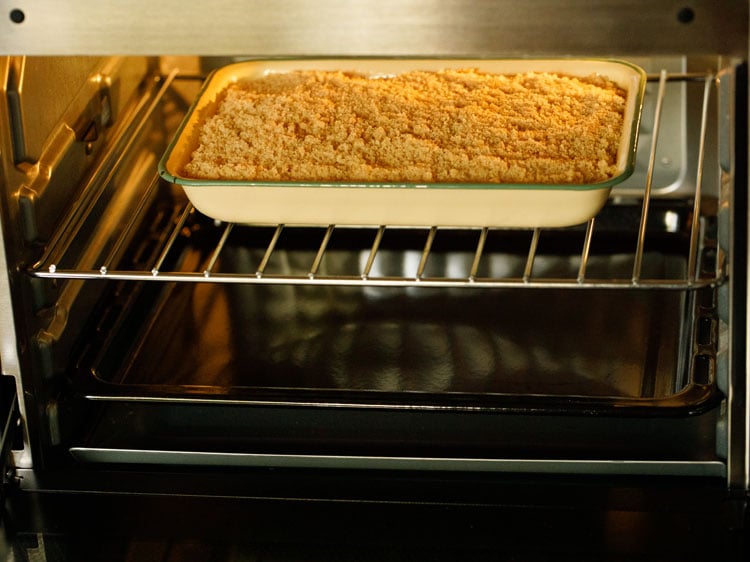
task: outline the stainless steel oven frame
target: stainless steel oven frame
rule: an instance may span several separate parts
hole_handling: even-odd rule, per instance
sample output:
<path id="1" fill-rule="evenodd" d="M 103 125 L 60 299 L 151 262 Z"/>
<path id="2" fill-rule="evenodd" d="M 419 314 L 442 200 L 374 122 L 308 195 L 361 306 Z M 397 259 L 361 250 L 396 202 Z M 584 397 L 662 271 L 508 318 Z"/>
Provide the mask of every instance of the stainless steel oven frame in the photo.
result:
<path id="1" fill-rule="evenodd" d="M 2 172 L 3 187 L 24 186 L 7 198 L 2 217 L 4 242 L 0 249 L 0 305 L 0 355 L 9 425 L 7 487 L 33 493 L 65 491 L 78 497 L 98 491 L 123 497 L 166 495 L 185 497 L 189 488 L 206 497 L 269 497 L 281 491 L 284 473 L 311 484 L 304 492 L 337 502 L 395 502 L 399 489 L 408 503 L 486 505 L 472 482 L 507 502 L 517 478 L 549 476 L 557 495 L 572 474 L 596 487 L 609 479 L 652 477 L 656 490 L 708 487 L 738 502 L 741 522 L 750 484 L 750 414 L 748 302 L 747 118 L 748 4 L 729 0 L 682 3 L 635 0 L 505 1 L 395 0 L 373 3 L 292 0 L 270 3 L 234 0 L 208 3 L 168 0 L 160 2 L 18 0 L 0 3 L 0 46 L 6 83 L 18 80 L 22 56 L 53 67 L 56 57 L 94 57 L 102 61 L 84 88 L 96 107 L 82 104 L 86 122 L 59 131 L 51 149 L 35 170 L 32 137 L 27 161 Z M 641 231 L 631 250 L 636 268 L 601 279 L 589 244 L 608 223 L 597 219 L 582 227 L 575 265 L 560 275 L 535 277 L 540 231 L 530 231 L 517 273 L 490 276 L 480 267 L 492 228 L 469 233 L 465 273 L 429 269 L 440 226 L 425 230 L 412 249 L 415 268 L 383 273 L 372 267 L 387 229 L 381 225 L 356 233 L 362 242 L 360 270 L 342 272 L 319 269 L 329 260 L 329 242 L 347 231 L 328 224 L 317 230 L 308 265 L 293 272 L 265 270 L 275 256 L 277 240 L 291 230 L 281 224 L 261 234 L 270 242 L 258 246 L 259 263 L 241 272 L 213 269 L 231 235 L 244 227 L 199 223 L 214 239 L 207 266 L 171 270 L 169 258 L 186 224 L 199 224 L 188 206 L 181 209 L 149 268 L 125 267 L 117 262 L 127 244 L 106 238 L 95 256 L 77 256 L 75 238 L 107 236 L 87 229 L 96 207 L 83 204 L 61 219 L 65 227 L 42 233 L 9 225 L 41 225 L 60 201 L 45 193 L 44 167 L 75 142 L 101 162 L 88 178 L 92 186 L 119 170 L 128 139 L 136 143 L 141 125 L 148 130 L 160 103 L 182 87 L 195 88 L 207 67 L 241 57 L 379 56 L 516 57 L 558 55 L 626 58 L 647 64 L 655 114 L 647 115 L 653 144 L 642 143 L 640 179 L 657 191 L 636 208 Z M 278 412 L 302 406 L 274 393 L 209 397 L 168 386 L 85 384 L 78 387 L 89 405 L 103 406 L 102 429 L 64 449 L 77 463 L 57 465 L 56 446 L 65 441 L 65 430 L 54 422 L 71 413 L 68 401 L 56 401 L 48 388 L 31 388 L 31 381 L 47 381 L 44 362 L 28 360 L 28 311 L 13 295 L 45 303 L 47 285 L 102 287 L 118 282 L 151 286 L 166 284 L 272 287 L 291 285 L 305 291 L 334 286 L 357 290 L 548 291 L 686 294 L 684 306 L 696 312 L 698 350 L 683 359 L 703 412 L 686 435 L 701 436 L 689 458 L 666 462 L 653 448 L 637 459 L 622 451 L 611 456 L 483 457 L 394 453 L 345 455 L 334 448 L 320 454 L 283 449 L 238 454 L 206 442 L 204 451 L 153 446 L 128 448 L 128 444 L 147 438 L 174 417 L 201 415 L 220 402 L 227 408 L 214 420 L 219 428 L 235 406 L 252 405 L 267 413 L 272 432 L 288 429 Z M 660 187 L 672 160 L 690 163 L 687 208 L 708 205 L 709 228 L 696 221 L 684 227 L 686 272 L 664 276 L 642 268 L 647 218 L 684 223 L 670 208 L 661 216 L 659 202 L 680 194 Z M 639 436 L 662 432 L 661 445 L 670 446 L 670 429 L 690 408 L 690 402 L 660 404 L 672 413 L 661 418 L 646 404 L 603 400 L 562 402 L 529 400 L 499 406 L 520 429 L 528 412 L 553 407 L 545 415 L 564 415 L 566 406 L 614 421 L 621 411 Z M 359 408 L 404 423 L 445 409 L 429 397 L 406 408 L 397 403 L 336 402 L 337 395 L 310 394 L 321 410 L 300 408 L 300 420 L 333 425 L 337 412 Z M 659 112 L 673 112 L 675 98 L 703 116 L 684 127 L 699 127 L 699 142 L 665 156 L 657 154 L 656 139 L 680 134 Z M 128 416 L 139 419 L 141 433 L 110 436 L 105 429 Z M 343 489 L 335 494 L 317 471 L 343 471 Z M 139 210 L 154 198 L 146 182 L 127 204 Z M 354 483 L 358 472 L 375 482 L 391 482 L 384 499 L 371 484 Z M 70 319 L 62 314 L 45 328 L 53 342 Z M 126 242 L 139 227 L 135 214 L 117 233 Z M 531 425 L 529 431 L 542 442 L 553 442 L 554 431 Z M 149 77 L 143 85 L 110 79 L 119 74 Z M 419 488 L 410 488 L 406 474 L 429 472 Z M 135 108 L 117 103 L 124 90 L 141 100 Z M 615 197 L 627 202 L 641 193 L 626 186 Z M 591 424 L 574 422 L 565 435 L 572 439 Z M 4 131 L 2 150 L 14 150 L 10 131 Z M 624 426 L 613 433 L 625 440 L 631 429 Z M 440 490 L 440 482 L 449 482 L 457 495 Z M 133 119 L 122 125 L 119 112 L 132 112 Z M 40 291 L 19 288 L 21 277 Z M 574 501 L 563 492 L 560 501 Z"/>

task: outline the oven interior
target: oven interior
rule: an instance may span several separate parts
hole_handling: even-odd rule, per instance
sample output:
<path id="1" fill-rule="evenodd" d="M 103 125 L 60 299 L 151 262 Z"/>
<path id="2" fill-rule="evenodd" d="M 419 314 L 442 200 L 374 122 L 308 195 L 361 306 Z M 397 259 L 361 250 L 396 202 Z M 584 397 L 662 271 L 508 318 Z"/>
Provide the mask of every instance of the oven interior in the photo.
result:
<path id="1" fill-rule="evenodd" d="M 19 348 L 19 373 L 25 434 L 13 451 L 18 467 L 112 464 L 404 468 L 497 471 L 669 474 L 727 477 L 730 302 L 736 96 L 741 59 L 685 55 L 627 57 L 649 73 L 634 175 L 615 190 L 605 209 L 587 224 L 561 229 L 409 228 L 380 225 L 247 225 L 218 223 L 193 210 L 181 189 L 159 179 L 156 166 L 208 71 L 228 59 L 205 57 L 8 57 L 4 59 L 3 220 Z"/>
<path id="2" fill-rule="evenodd" d="M 189 0 L 16 1 L 0 11 L 0 408 L 2 419 L 0 558 L 6 555 L 5 534 L 15 542 L 11 559 L 100 560 L 370 559 L 637 560 L 747 559 L 748 502 L 747 269 L 748 4 L 713 0 L 672 3 L 632 0 L 507 1 L 384 0 L 374 3 L 293 0 L 202 3 Z M 182 190 L 159 179 L 157 165 L 209 71 L 237 59 L 348 57 L 569 57 L 625 59 L 643 67 L 649 75 L 634 172 L 590 223 L 562 229 L 406 228 L 387 225 L 248 225 L 216 223 L 191 208 Z"/>

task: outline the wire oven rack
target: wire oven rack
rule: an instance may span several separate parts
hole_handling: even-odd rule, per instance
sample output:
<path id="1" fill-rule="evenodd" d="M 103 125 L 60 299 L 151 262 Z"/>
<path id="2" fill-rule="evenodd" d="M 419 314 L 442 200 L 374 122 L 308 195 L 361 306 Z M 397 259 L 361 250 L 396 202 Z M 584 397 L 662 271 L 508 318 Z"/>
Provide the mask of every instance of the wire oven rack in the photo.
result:
<path id="1" fill-rule="evenodd" d="M 424 244 L 418 251 L 412 272 L 396 275 L 381 275 L 374 267 L 384 235 L 395 227 L 384 225 L 345 227 L 334 225 L 319 225 L 323 236 L 305 272 L 292 274 L 271 272 L 267 268 L 283 234 L 298 227 L 281 224 L 263 227 L 269 230 L 269 239 L 255 268 L 245 272 L 216 269 L 225 246 L 236 231 L 248 228 L 244 225 L 214 223 L 203 218 L 206 228 L 221 229 L 216 244 L 199 268 L 170 267 L 176 261 L 167 259 L 176 252 L 191 221 L 201 220 L 189 202 L 184 199 L 170 222 L 171 230 L 163 235 L 161 245 L 149 267 L 134 269 L 121 266 L 118 260 L 153 197 L 153 192 L 164 187 L 154 170 L 149 186 L 140 196 L 135 210 L 130 212 L 119 235 L 97 254 L 101 260 L 92 266 L 81 266 L 82 260 L 70 257 L 71 247 L 78 246 L 83 224 L 96 214 L 93 202 L 81 209 L 73 209 L 29 273 L 40 278 L 161 282 L 339 285 L 448 287 L 619 288 L 687 289 L 718 285 L 724 280 L 726 256 L 716 240 L 715 228 L 706 227 L 706 220 L 688 220 L 684 260 L 686 265 L 679 275 L 651 276 L 643 268 L 649 217 L 653 204 L 652 187 L 657 144 L 666 89 L 670 83 L 700 82 L 704 84 L 694 196 L 689 202 L 691 217 L 701 217 L 703 173 L 711 92 L 719 85 L 714 73 L 677 73 L 664 71 L 649 76 L 649 81 L 657 86 L 652 133 L 644 188 L 632 248 L 627 251 L 630 262 L 627 273 L 604 277 L 590 274 L 591 248 L 599 233 L 596 217 L 584 225 L 580 249 L 570 258 L 578 262 L 568 275 L 538 277 L 535 272 L 542 229 L 528 230 L 527 247 L 515 250 L 523 262 L 522 270 L 511 275 L 484 275 L 481 267 L 489 235 L 504 237 L 507 231 L 485 227 L 466 232 L 462 240 L 472 240 L 464 252 L 472 257 L 466 260 L 467 268 L 458 274 L 429 275 L 427 267 L 438 232 L 456 230 L 438 225 L 424 229 Z M 355 230 L 360 238 L 366 230 L 372 243 L 363 249 L 360 272 L 330 275 L 321 269 L 332 235 L 345 236 Z M 158 79 L 158 87 L 131 133 L 133 142 L 169 90 L 176 77 L 175 73 Z M 102 166 L 101 177 L 91 179 L 92 184 L 105 185 L 123 159 L 110 155 L 116 161 L 110 166 Z M 77 263 L 72 268 L 62 263 Z"/>

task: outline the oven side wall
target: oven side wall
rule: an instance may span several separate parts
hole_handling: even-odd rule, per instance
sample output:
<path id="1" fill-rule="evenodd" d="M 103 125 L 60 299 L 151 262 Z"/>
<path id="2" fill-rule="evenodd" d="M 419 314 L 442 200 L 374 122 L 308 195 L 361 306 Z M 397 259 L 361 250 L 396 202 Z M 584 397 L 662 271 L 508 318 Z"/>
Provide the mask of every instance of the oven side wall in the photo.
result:
<path id="1" fill-rule="evenodd" d="M 17 258 L 7 253 L 18 246 L 17 229 L 9 226 L 18 223 L 12 206 L 5 203 L 11 198 L 14 191 L 11 186 L 21 184 L 23 174 L 18 168 L 11 166 L 4 156 L 12 152 L 12 142 L 9 124 L 8 106 L 3 102 L 0 106 L 0 156 L 0 191 L 3 203 L 0 207 L 0 232 L 4 243 L 0 245 L 0 364 L 2 375 L 16 378 L 19 414 L 22 420 L 28 420 L 27 403 L 21 396 L 23 385 L 21 381 L 21 359 L 19 355 L 13 296 L 15 292 L 12 270 L 17 262 Z M 27 431 L 24 431 L 23 450 L 14 451 L 13 465 L 24 467 L 32 464 Z M 5 99 L 8 84 L 11 78 L 11 57 L 1 57 L 0 62 L 0 92 Z"/>

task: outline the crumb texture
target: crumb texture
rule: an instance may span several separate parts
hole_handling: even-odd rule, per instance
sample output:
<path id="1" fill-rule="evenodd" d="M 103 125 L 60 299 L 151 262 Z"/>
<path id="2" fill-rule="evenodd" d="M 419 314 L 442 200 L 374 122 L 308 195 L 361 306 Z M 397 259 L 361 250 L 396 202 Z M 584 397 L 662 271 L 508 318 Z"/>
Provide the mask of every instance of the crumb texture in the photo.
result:
<path id="1" fill-rule="evenodd" d="M 616 172 L 616 162 L 627 93 L 603 76 L 581 78 L 536 72 L 508 75 L 491 74 L 472 69 L 438 71 L 415 71 L 387 77 L 370 77 L 348 72 L 306 71 L 272 74 L 228 86 L 222 94 L 216 113 L 201 125 L 199 143 L 184 171 L 187 176 L 202 179 L 277 181 L 371 182 L 593 183 L 610 179 Z"/>

